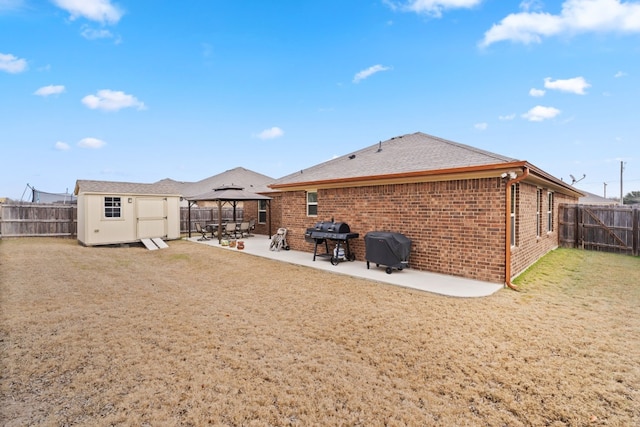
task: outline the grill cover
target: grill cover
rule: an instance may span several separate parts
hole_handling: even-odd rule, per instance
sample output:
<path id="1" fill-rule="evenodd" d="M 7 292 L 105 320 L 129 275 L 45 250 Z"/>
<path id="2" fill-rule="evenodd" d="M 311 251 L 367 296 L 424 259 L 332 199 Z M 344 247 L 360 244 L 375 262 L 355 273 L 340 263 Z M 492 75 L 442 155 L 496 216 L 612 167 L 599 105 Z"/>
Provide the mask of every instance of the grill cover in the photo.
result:
<path id="1" fill-rule="evenodd" d="M 367 261 L 398 268 L 401 267 L 408 262 L 411 248 L 411 240 L 402 234 L 398 233 L 374 231 L 366 234 L 364 239 L 366 252 L 365 256 Z"/>

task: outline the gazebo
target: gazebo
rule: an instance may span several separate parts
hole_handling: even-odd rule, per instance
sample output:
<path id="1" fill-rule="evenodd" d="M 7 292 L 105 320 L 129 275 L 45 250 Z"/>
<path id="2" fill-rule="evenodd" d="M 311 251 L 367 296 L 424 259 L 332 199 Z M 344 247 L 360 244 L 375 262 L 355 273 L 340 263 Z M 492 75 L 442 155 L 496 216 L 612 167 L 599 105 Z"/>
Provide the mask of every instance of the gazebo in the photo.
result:
<path id="1" fill-rule="evenodd" d="M 236 207 L 239 202 L 266 200 L 269 211 L 269 237 L 272 233 L 271 218 L 271 198 L 260 194 L 247 191 L 242 187 L 233 185 L 217 187 L 211 191 L 198 195 L 185 198 L 188 202 L 188 221 L 189 237 L 191 237 L 191 207 L 199 201 L 212 201 L 217 202 L 218 210 L 218 239 L 220 244 L 222 233 L 222 206 L 227 203 L 233 206 L 233 218 L 236 219 Z"/>

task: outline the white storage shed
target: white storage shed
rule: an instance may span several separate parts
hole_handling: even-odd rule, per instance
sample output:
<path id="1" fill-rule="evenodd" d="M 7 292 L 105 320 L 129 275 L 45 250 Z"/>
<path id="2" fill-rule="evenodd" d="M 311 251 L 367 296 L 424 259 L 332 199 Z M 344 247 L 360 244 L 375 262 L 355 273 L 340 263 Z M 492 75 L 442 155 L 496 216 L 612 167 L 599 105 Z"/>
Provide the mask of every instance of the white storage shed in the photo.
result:
<path id="1" fill-rule="evenodd" d="M 77 197 L 77 236 L 80 243 L 87 246 L 117 244 L 138 242 L 143 239 L 158 238 L 170 240 L 180 238 L 180 196 L 171 187 L 162 183 L 148 184 L 121 182 L 77 180 L 74 193 Z"/>

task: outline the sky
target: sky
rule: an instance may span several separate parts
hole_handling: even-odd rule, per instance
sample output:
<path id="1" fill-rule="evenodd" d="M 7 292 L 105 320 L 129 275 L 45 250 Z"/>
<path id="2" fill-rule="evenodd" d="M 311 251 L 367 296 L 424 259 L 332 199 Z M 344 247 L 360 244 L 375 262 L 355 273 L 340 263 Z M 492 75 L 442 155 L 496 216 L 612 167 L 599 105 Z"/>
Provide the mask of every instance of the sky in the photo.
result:
<path id="1" fill-rule="evenodd" d="M 240 166 L 276 178 L 399 135 L 421 132 L 529 162 L 581 190 L 609 197 L 620 195 L 622 175 L 623 193 L 640 190 L 640 1 L 606 0 L 527 1 L 483 0 L 190 0 L 0 0 L 0 197 L 22 200 L 28 185 L 44 192 L 72 192 L 78 179 L 151 183 L 166 178 L 192 183 Z"/>

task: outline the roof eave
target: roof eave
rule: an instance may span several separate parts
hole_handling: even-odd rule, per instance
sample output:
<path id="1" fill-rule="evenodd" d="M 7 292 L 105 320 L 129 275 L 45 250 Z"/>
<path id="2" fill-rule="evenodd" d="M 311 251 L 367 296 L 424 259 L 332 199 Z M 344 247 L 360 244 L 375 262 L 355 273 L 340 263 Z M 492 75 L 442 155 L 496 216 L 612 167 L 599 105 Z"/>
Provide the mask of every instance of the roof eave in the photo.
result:
<path id="1" fill-rule="evenodd" d="M 516 168 L 521 168 L 528 164 L 526 161 L 511 162 L 450 168 L 434 170 L 405 172 L 392 174 L 376 175 L 309 181 L 302 181 L 290 183 L 277 184 L 277 183 L 269 185 L 270 188 L 285 191 L 292 191 L 311 188 L 334 188 L 347 186 L 358 186 L 377 185 L 395 183 L 420 182 L 440 180 L 444 178 L 448 180 L 459 178 L 469 178 L 470 175 L 475 178 L 499 176 L 503 172 Z"/>
<path id="2" fill-rule="evenodd" d="M 524 165 L 530 169 L 531 175 L 525 181 L 529 182 L 551 184 L 552 189 L 577 197 L 583 197 L 584 194 L 569 184 L 547 173 L 528 162 Z"/>

